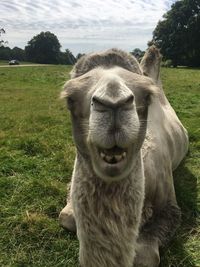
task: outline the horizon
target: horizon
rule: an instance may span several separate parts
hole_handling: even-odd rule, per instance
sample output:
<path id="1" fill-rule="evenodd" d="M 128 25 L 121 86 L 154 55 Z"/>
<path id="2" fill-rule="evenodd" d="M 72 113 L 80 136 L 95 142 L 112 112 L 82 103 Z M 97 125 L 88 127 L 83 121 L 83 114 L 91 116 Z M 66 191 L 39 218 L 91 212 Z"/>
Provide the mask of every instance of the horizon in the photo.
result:
<path id="1" fill-rule="evenodd" d="M 114 47 L 128 51 L 133 51 L 133 49 L 138 48 L 142 50 L 146 50 L 148 41 L 152 39 L 152 34 L 159 20 L 161 20 L 164 13 L 168 11 L 175 0 L 159 0 L 155 1 L 151 0 L 134 0 L 125 0 L 122 2 L 118 0 L 108 0 L 105 4 L 98 0 L 68 0 L 67 3 L 63 0 L 37 0 L 33 3 L 29 0 L 24 1 L 14 0 L 1 0 L 0 7 L 2 13 L 0 21 L 0 27 L 5 29 L 6 33 L 2 38 L 9 43 L 6 45 L 12 48 L 16 46 L 24 49 L 28 42 L 36 35 L 43 31 L 50 31 L 56 35 L 61 45 L 61 50 L 69 49 L 75 56 L 79 53 L 87 53 L 95 51 L 108 49 Z"/>

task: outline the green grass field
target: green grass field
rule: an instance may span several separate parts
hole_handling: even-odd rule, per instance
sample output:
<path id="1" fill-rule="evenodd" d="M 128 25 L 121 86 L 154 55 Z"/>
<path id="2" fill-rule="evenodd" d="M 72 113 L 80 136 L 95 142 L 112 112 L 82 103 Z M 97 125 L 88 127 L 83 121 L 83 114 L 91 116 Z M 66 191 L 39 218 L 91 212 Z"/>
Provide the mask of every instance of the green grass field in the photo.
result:
<path id="1" fill-rule="evenodd" d="M 0 65 L 8 65 L 8 61 L 4 60 L 0 60 Z"/>
<path id="2" fill-rule="evenodd" d="M 69 115 L 66 111 L 65 103 L 58 98 L 62 86 L 69 77 L 70 67 L 61 66 L 43 67 L 0 68 L 0 212 L 0 266 L 24 267 L 28 266 L 39 267 L 78 267 L 78 242 L 76 236 L 59 227 L 58 220 L 59 212 L 65 204 L 68 183 L 72 172 L 75 151 L 71 134 Z M 165 89 L 170 101 L 189 132 L 190 138 L 190 150 L 187 157 L 179 168 L 175 172 L 175 182 L 178 202 L 183 212 L 183 222 L 174 239 L 162 253 L 161 267 L 200 267 L 200 249 L 199 204 L 200 150 L 200 70 L 190 69 L 162 69 L 162 76 Z"/>

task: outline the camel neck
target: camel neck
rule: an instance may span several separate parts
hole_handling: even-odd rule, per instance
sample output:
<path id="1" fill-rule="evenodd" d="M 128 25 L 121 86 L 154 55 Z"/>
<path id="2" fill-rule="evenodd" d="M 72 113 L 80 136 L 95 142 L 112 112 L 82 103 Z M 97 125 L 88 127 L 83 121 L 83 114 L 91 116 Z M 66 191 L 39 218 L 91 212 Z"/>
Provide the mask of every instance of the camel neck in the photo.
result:
<path id="1" fill-rule="evenodd" d="M 139 228 L 144 198 L 144 176 L 142 170 L 142 165 L 137 163 L 137 168 L 126 178 L 116 182 L 107 183 L 93 174 L 87 167 L 87 164 L 83 164 L 78 157 L 73 176 L 72 200 L 77 226 L 77 233 L 80 244 L 80 262 L 82 267 L 122 267 L 120 266 L 132 267 L 135 253 L 135 245 Z M 77 163 L 78 168 L 76 168 Z"/>

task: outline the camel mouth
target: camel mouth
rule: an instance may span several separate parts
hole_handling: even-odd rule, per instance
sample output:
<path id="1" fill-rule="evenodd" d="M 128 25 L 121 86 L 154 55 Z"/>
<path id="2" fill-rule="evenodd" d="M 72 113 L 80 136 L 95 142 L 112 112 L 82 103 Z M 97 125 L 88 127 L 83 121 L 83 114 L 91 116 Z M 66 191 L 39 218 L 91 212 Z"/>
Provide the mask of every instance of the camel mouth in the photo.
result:
<path id="1" fill-rule="evenodd" d="M 99 149 L 99 154 L 101 158 L 105 163 L 110 164 L 112 165 L 117 164 L 121 162 L 126 158 L 127 154 L 127 150 L 121 148 L 116 146 L 113 147 L 109 149 Z"/>
<path id="2" fill-rule="evenodd" d="M 97 175 L 97 176 L 101 178 L 107 182 L 116 181 L 122 179 L 128 175 L 130 170 L 131 164 L 131 147 L 121 148 L 123 147 L 114 146 L 111 148 L 96 147 L 95 145 L 91 147 L 91 159 L 94 171 Z"/>

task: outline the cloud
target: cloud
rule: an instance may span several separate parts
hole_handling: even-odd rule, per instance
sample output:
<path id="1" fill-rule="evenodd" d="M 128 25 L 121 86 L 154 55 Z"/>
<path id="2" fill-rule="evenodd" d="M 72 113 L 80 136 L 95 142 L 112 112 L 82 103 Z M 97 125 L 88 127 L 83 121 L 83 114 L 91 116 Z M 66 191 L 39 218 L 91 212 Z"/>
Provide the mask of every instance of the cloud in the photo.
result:
<path id="1" fill-rule="evenodd" d="M 57 35 L 63 46 L 74 43 L 96 44 L 96 47 L 102 46 L 104 42 L 111 45 L 115 44 L 123 47 L 124 40 L 124 49 L 129 49 L 130 42 L 133 48 L 137 46 L 144 48 L 148 40 L 151 39 L 152 32 L 158 21 L 162 16 L 170 7 L 174 0 L 162 1 L 164 0 L 106 0 L 108 1 L 94 0 L 36 0 L 32 1 L 28 0 L 24 1 L 18 0 L 1 0 L 0 5 L 1 15 L 0 26 L 5 28 L 7 33 L 6 36 L 10 45 L 17 45 L 24 42 L 24 45 L 34 35 L 42 31 L 50 30 Z M 86 49 L 86 44 L 83 49 L 90 50 L 92 45 L 89 45 L 90 49 Z"/>

